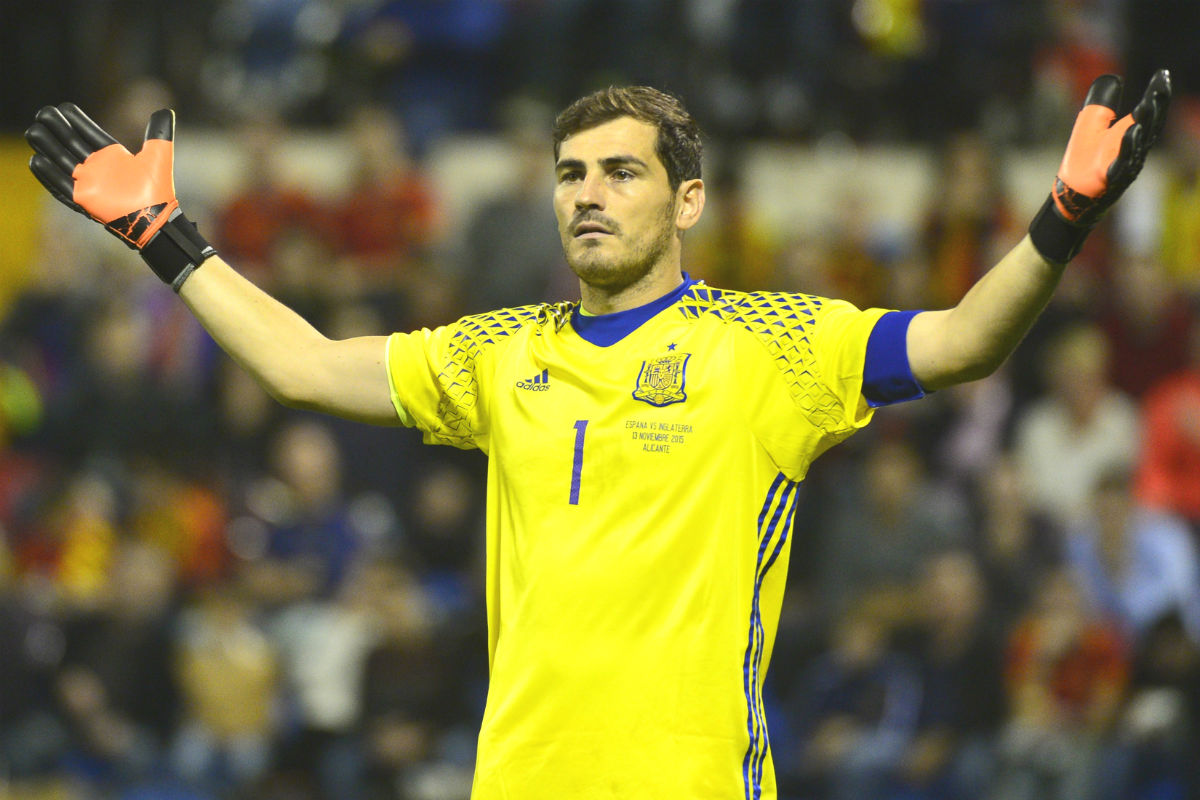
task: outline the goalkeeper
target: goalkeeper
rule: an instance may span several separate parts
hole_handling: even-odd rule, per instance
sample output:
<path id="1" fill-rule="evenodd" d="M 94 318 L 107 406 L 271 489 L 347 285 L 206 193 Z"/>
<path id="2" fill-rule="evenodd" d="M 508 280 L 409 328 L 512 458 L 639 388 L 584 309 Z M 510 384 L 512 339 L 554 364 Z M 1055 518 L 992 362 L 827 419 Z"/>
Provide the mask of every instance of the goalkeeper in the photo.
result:
<path id="1" fill-rule="evenodd" d="M 579 280 L 581 301 L 497 310 L 430 330 L 333 341 L 246 280 L 226 263 L 179 208 L 173 184 L 174 114 L 168 109 L 152 114 L 141 150 L 133 155 L 72 104 L 44 107 L 27 132 L 33 173 L 55 198 L 121 237 L 177 293 L 221 346 L 282 403 L 370 423 L 417 426 L 428 442 L 479 448 L 488 454 L 487 571 L 490 683 L 477 754 L 473 794 L 476 799 L 772 798 L 777 796 L 761 691 L 777 628 L 799 485 L 813 459 L 869 422 L 877 407 L 991 374 L 1005 360 L 1042 310 L 1083 240 L 1137 175 L 1162 129 L 1171 92 L 1168 74 L 1156 73 L 1130 113 L 1122 114 L 1122 82 L 1113 75 L 1095 80 L 1079 113 L 1048 196 L 1023 239 L 950 309 L 921 312 L 857 308 L 838 300 L 797 293 L 726 291 L 695 280 L 684 271 L 683 234 L 700 220 L 705 201 L 699 130 L 678 99 L 648 87 L 612 88 L 583 97 L 562 112 L 553 126 L 554 210 L 567 262 Z"/>

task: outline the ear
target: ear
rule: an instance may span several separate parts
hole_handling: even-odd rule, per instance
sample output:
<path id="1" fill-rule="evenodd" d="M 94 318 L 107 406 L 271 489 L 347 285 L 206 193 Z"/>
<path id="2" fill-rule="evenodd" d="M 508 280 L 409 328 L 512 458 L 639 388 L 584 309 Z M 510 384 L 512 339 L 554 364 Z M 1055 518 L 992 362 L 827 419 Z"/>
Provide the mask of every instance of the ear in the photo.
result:
<path id="1" fill-rule="evenodd" d="M 676 195 L 676 226 L 681 231 L 689 229 L 700 219 L 705 203 L 705 188 L 702 179 L 692 179 L 681 183 Z"/>

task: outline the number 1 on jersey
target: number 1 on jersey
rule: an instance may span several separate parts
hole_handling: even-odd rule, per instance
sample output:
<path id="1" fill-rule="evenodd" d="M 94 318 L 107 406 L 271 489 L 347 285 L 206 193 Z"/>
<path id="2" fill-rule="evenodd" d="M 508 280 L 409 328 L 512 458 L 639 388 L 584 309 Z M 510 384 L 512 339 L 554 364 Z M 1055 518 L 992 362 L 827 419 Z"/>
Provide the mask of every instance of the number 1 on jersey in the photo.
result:
<path id="1" fill-rule="evenodd" d="M 576 432 L 575 440 L 569 501 L 570 505 L 578 505 L 579 499 L 581 477 L 583 457 L 583 450 L 586 428 L 589 420 L 578 420 L 573 424 Z"/>

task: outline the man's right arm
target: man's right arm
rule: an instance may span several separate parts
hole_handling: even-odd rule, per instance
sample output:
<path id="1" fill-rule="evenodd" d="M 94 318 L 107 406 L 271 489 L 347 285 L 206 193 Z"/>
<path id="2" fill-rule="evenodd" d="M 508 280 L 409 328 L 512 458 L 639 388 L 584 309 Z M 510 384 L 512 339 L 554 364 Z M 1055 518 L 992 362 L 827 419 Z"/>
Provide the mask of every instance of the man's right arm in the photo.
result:
<path id="1" fill-rule="evenodd" d="M 253 376 L 273 398 L 290 407 L 323 412 L 358 421 L 383 425 L 397 425 L 401 422 L 391 401 L 386 369 L 386 336 L 371 336 L 340 340 L 327 339 L 302 317 L 254 285 L 217 256 L 212 256 L 190 275 L 179 291 L 182 299 L 220 347 Z"/>
<path id="2" fill-rule="evenodd" d="M 386 361 L 386 337 L 365 337 L 333 342 L 296 314 L 230 268 L 179 209 L 173 179 L 175 116 L 169 108 L 151 114 L 142 148 L 135 156 L 72 103 L 42 107 L 24 136 L 34 150 L 29 169 L 57 200 L 106 228 L 140 254 L 155 274 L 179 293 L 193 313 L 224 350 L 255 377 L 272 396 L 288 406 L 324 412 L 364 422 L 395 425 L 401 422 L 392 404 Z"/>

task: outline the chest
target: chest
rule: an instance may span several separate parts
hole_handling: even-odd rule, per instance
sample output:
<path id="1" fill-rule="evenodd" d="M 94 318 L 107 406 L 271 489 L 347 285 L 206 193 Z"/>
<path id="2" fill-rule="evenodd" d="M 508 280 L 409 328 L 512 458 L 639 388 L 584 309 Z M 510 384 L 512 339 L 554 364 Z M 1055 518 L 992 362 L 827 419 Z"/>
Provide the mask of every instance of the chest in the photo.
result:
<path id="1" fill-rule="evenodd" d="M 685 326 L 665 326 L 662 330 L 606 348 L 592 347 L 580 342 L 531 341 L 528 347 L 512 350 L 497 366 L 491 391 L 492 457 L 511 482 L 522 484 L 525 496 L 543 496 L 547 503 L 561 498 L 573 505 L 618 491 L 625 498 L 659 489 L 666 480 L 686 480 L 689 473 L 721 456 L 722 451 L 736 441 L 742 428 L 731 352 L 720 337 L 697 335 Z"/>

